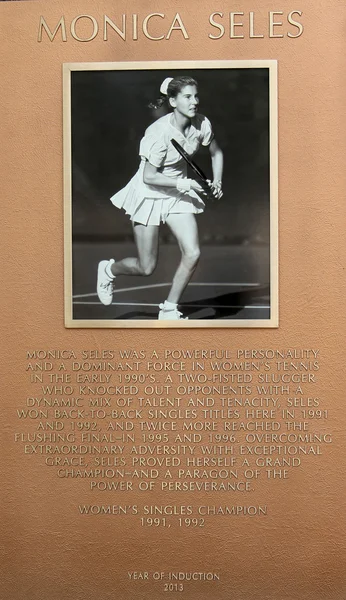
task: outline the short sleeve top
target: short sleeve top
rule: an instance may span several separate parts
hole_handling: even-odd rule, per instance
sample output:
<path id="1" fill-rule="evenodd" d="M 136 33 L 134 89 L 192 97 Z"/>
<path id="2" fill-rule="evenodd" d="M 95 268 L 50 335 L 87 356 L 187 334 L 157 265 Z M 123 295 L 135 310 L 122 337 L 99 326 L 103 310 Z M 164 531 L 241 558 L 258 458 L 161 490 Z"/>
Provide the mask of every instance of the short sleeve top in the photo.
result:
<path id="1" fill-rule="evenodd" d="M 151 124 L 147 129 L 140 143 L 139 153 L 142 159 L 148 161 L 166 175 L 173 177 L 186 174 L 186 164 L 172 144 L 170 139 L 174 138 L 184 149 L 192 157 L 201 145 L 208 146 L 214 138 L 210 121 L 205 116 L 198 114 L 192 119 L 190 129 L 185 137 L 172 123 L 172 112 Z"/>

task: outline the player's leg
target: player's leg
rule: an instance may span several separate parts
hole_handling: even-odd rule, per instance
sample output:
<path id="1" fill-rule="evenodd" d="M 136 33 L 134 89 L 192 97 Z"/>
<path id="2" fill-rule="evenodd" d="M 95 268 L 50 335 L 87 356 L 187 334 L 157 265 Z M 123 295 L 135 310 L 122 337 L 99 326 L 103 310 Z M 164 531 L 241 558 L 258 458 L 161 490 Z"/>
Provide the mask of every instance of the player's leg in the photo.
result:
<path id="1" fill-rule="evenodd" d="M 151 275 L 155 268 L 157 263 L 158 250 L 159 228 L 157 225 L 143 225 L 138 223 L 134 223 L 133 226 L 134 237 L 138 254 L 138 257 L 128 257 L 116 262 L 113 260 L 110 270 L 113 276 L 122 275 L 139 275 L 146 276 Z"/>
<path id="2" fill-rule="evenodd" d="M 198 263 L 200 253 L 197 224 L 194 214 L 170 214 L 167 218 L 166 222 L 177 240 L 181 251 L 181 261 L 175 273 L 170 291 L 164 304 L 160 306 L 161 310 L 159 315 L 159 319 L 181 319 L 181 314 L 177 309 L 177 305 L 183 292 L 190 280 Z"/>
<path id="3" fill-rule="evenodd" d="M 98 296 L 101 302 L 106 305 L 111 304 L 112 300 L 114 281 L 117 275 L 135 275 L 148 276 L 153 272 L 157 263 L 159 231 L 159 226 L 155 225 L 143 225 L 138 223 L 134 223 L 133 228 L 135 241 L 138 253 L 138 257 L 128 257 L 116 262 L 114 259 L 101 261 L 98 266 L 97 289 Z"/>

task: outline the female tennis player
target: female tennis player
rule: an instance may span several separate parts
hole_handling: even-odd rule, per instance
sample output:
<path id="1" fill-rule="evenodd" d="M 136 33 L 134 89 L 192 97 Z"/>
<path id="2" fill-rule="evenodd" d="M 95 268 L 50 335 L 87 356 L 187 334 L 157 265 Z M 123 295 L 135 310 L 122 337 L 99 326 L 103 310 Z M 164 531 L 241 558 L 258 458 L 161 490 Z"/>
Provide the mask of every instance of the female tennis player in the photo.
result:
<path id="1" fill-rule="evenodd" d="M 162 105 L 166 101 L 172 110 L 149 126 L 140 143 L 139 153 L 141 160 L 139 169 L 127 185 L 110 199 L 116 207 L 124 209 L 131 219 L 138 256 L 125 258 L 117 262 L 113 259 L 101 261 L 98 266 L 97 291 L 100 301 L 106 305 L 111 304 L 116 275 L 151 275 L 156 266 L 158 255 L 159 226 L 161 222 L 166 223 L 177 240 L 181 253 L 181 260 L 173 278 L 172 284 L 166 300 L 159 307 L 158 320 L 178 320 L 184 318 L 178 308 L 178 303 L 197 266 L 200 253 L 197 227 L 195 214 L 203 212 L 205 206 L 202 198 L 209 194 L 218 199 L 222 196 L 223 153 L 214 138 L 210 122 L 207 118 L 196 111 L 199 103 L 197 83 L 193 78 L 186 76 L 165 79 L 160 88 L 161 96 L 155 107 Z M 209 147 L 212 165 L 213 181 L 204 186 L 193 179 L 187 178 L 187 168 L 186 163 L 171 143 L 173 137 L 191 157 L 201 145 Z"/>

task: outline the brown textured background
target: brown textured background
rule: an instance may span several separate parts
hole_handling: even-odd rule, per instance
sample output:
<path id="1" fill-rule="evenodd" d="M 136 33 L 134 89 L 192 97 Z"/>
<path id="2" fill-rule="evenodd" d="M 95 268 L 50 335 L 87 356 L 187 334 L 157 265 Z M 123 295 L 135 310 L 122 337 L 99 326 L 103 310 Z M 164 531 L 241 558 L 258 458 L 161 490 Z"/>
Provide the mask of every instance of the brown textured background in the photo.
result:
<path id="1" fill-rule="evenodd" d="M 345 379 L 344 237 L 345 217 L 345 39 L 346 9 L 342 0 L 301 0 L 297 3 L 254 1 L 249 8 L 246 3 L 160 1 L 64 1 L 3 3 L 0 7 L 0 60 L 2 80 L 1 118 L 2 223 L 2 359 L 2 486 L 1 542 L 4 552 L 1 597 L 7 600 L 158 600 L 166 596 L 159 584 L 136 585 L 127 583 L 126 570 L 206 570 L 221 572 L 220 584 L 190 584 L 180 596 L 189 600 L 342 600 L 346 597 L 345 564 L 345 410 L 344 401 Z M 280 327 L 276 330 L 189 330 L 188 335 L 181 330 L 66 330 L 63 325 L 62 63 L 127 60 L 253 59 L 277 59 L 279 64 L 279 137 Z M 26 350 L 45 348 L 182 348 L 320 348 L 322 360 L 318 392 L 331 412 L 329 425 L 334 435 L 334 446 L 326 448 L 323 457 L 292 473 L 288 483 L 258 486 L 256 501 L 269 506 L 269 517 L 261 520 L 213 520 L 204 531 L 148 532 L 135 519 L 83 518 L 76 513 L 75 504 L 89 499 L 84 487 L 59 480 L 13 442 L 13 431 L 18 429 L 15 410 L 29 391 L 24 371 Z M 67 42 L 36 42 L 40 14 L 53 25 L 64 14 L 68 23 L 78 14 L 109 15 L 162 12 L 172 17 L 179 10 L 192 39 L 185 41 L 177 34 L 170 41 L 152 42 L 141 36 L 140 41 L 125 43 L 114 37 L 106 44 L 100 35 L 91 43 L 79 43 L 69 37 Z M 298 39 L 230 40 L 226 34 L 221 40 L 208 40 L 208 15 L 214 11 L 242 11 L 255 10 L 259 26 L 268 10 L 302 10 L 305 33 Z M 178 495 L 169 500 L 187 504 L 193 497 Z M 210 503 L 226 504 L 225 498 L 209 497 Z M 100 493 L 99 502 L 107 500 Z"/>

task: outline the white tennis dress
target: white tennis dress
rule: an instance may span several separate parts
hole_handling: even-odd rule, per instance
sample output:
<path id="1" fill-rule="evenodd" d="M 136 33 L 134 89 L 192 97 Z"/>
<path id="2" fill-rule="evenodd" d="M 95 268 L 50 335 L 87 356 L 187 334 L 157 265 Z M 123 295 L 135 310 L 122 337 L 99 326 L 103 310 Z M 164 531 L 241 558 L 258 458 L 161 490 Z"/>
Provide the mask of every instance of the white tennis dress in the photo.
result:
<path id="1" fill-rule="evenodd" d="M 204 202 L 194 190 L 187 192 L 179 192 L 174 182 L 171 188 L 145 184 L 143 180 L 144 167 L 146 160 L 159 169 L 161 173 L 168 177 L 187 177 L 187 165 L 173 146 L 170 140 L 174 138 L 190 156 L 193 156 L 201 145 L 208 146 L 213 138 L 213 134 L 210 122 L 205 116 L 198 114 L 191 120 L 191 127 L 185 137 L 172 123 L 173 114 L 169 113 L 156 121 L 148 127 L 140 143 L 139 153 L 141 160 L 139 168 L 137 172 L 127 185 L 111 197 L 111 201 L 116 207 L 124 209 L 132 221 L 146 225 L 158 225 L 165 222 L 168 215 L 175 213 L 201 213 L 204 209 Z"/>

